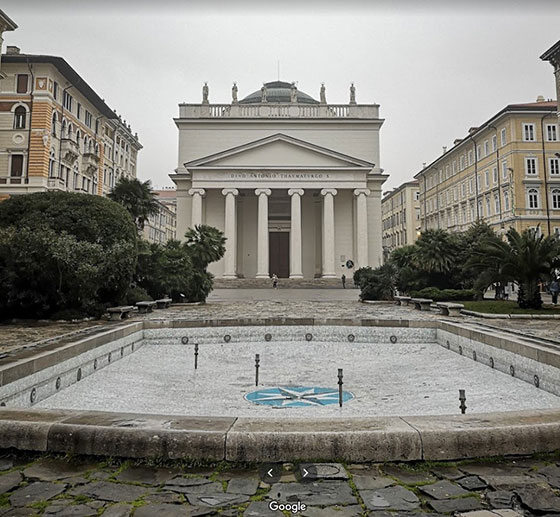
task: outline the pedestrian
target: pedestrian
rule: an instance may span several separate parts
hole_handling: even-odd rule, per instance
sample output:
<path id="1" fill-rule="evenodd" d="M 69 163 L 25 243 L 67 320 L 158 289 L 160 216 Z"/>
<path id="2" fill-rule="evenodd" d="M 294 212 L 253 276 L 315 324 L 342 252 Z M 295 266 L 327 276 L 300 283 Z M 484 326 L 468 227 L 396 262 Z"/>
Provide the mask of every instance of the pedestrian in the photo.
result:
<path id="1" fill-rule="evenodd" d="M 343 288 L 345 289 L 346 287 L 346 278 L 345 274 L 342 274 L 341 279 Z"/>
<path id="2" fill-rule="evenodd" d="M 278 286 L 278 276 L 274 273 L 272 276 L 272 280 L 273 288 L 277 288 Z"/>
<path id="3" fill-rule="evenodd" d="M 560 290 L 560 284 L 557 278 L 554 278 L 552 282 L 550 283 L 549 288 L 552 298 L 552 303 L 556 305 L 558 301 L 558 297 Z"/>

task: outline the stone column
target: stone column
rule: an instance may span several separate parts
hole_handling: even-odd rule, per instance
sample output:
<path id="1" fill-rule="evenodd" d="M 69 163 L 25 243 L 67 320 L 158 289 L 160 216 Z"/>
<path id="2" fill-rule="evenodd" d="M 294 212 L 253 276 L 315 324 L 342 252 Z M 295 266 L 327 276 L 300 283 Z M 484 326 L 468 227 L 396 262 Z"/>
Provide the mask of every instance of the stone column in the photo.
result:
<path id="1" fill-rule="evenodd" d="M 255 190 L 255 194 L 258 196 L 258 219 L 257 242 L 257 271 L 256 278 L 269 278 L 269 239 L 268 216 L 268 198 L 271 194 L 271 190 L 266 188 L 260 188 Z"/>
<path id="2" fill-rule="evenodd" d="M 356 234 L 357 268 L 360 268 L 368 266 L 368 248 L 369 244 L 368 227 L 367 204 L 367 198 L 370 193 L 370 189 L 355 189 L 354 194 L 356 197 Z"/>
<path id="3" fill-rule="evenodd" d="M 291 198 L 291 221 L 290 244 L 290 278 L 303 278 L 302 265 L 302 230 L 301 207 L 301 198 L 304 193 L 304 189 L 289 189 L 288 194 Z"/>
<path id="4" fill-rule="evenodd" d="M 227 188 L 222 190 L 222 193 L 225 197 L 225 218 L 224 225 L 226 241 L 226 250 L 224 256 L 224 270 L 223 277 L 231 279 L 236 278 L 237 237 L 236 199 L 236 197 L 240 192 L 234 188 Z"/>
<path id="5" fill-rule="evenodd" d="M 323 262 L 322 275 L 323 278 L 336 278 L 335 265 L 335 235 L 334 202 L 334 197 L 337 193 L 337 189 L 324 189 L 320 191 L 323 198 L 323 251 L 322 264 Z"/>
<path id="6" fill-rule="evenodd" d="M 205 189 L 199 188 L 189 189 L 189 193 L 192 197 L 192 210 L 191 227 L 193 228 L 197 225 L 202 224 L 202 199 L 205 194 Z"/>

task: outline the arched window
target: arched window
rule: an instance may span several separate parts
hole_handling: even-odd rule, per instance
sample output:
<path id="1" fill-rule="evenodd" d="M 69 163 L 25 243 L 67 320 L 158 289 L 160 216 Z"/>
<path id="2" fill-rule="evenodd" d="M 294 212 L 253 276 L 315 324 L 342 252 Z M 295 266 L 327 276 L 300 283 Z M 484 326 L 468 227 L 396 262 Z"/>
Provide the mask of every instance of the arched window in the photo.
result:
<path id="1" fill-rule="evenodd" d="M 95 154 L 98 155 L 99 155 L 99 144 L 96 143 L 95 146 Z"/>
<path id="2" fill-rule="evenodd" d="M 55 153 L 54 149 L 51 149 L 50 153 L 49 162 L 49 177 L 54 179 L 55 175 Z"/>
<path id="3" fill-rule="evenodd" d="M 71 141 L 73 138 L 73 125 L 70 123 L 68 126 L 68 137 Z"/>
<path id="4" fill-rule="evenodd" d="M 25 107 L 23 106 L 19 106 L 15 109 L 14 114 L 14 128 L 17 129 L 25 129 L 26 125 L 26 118 L 27 112 Z"/>
<path id="5" fill-rule="evenodd" d="M 67 124 L 65 119 L 62 120 L 61 131 L 61 139 L 66 137 Z"/>
<path id="6" fill-rule="evenodd" d="M 57 117 L 57 113 L 55 112 L 53 112 L 52 119 L 52 136 L 56 137 L 56 129 Z"/>
<path id="7" fill-rule="evenodd" d="M 90 138 L 88 145 L 88 152 L 91 153 L 93 152 L 93 142 Z"/>
<path id="8" fill-rule="evenodd" d="M 89 139 L 87 135 L 85 135 L 83 141 L 83 152 L 86 153 L 87 153 L 88 145 L 88 141 Z"/>
<path id="9" fill-rule="evenodd" d="M 538 190 L 536 189 L 529 189 L 528 192 L 528 208 L 532 209 L 536 209 L 539 208 L 539 197 Z"/>
<path id="10" fill-rule="evenodd" d="M 504 200 L 504 210 L 507 211 L 511 208 L 510 207 L 509 194 L 507 190 L 503 192 Z"/>
<path id="11" fill-rule="evenodd" d="M 553 189 L 552 192 L 552 203 L 553 209 L 560 209 L 560 189 Z"/>
<path id="12" fill-rule="evenodd" d="M 498 214 L 500 213 L 500 208 L 499 195 L 496 193 L 495 192 L 494 199 L 495 209 L 495 213 Z"/>
<path id="13" fill-rule="evenodd" d="M 79 129 L 76 132 L 76 142 L 78 147 L 78 151 L 80 149 L 81 133 Z"/>

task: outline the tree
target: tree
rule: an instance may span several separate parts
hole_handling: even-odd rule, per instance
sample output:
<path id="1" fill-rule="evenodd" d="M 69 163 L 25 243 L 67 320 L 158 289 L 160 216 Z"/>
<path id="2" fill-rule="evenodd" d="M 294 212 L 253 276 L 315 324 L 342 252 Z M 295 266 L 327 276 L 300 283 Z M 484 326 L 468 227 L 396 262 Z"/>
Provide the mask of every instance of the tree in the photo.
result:
<path id="1" fill-rule="evenodd" d="M 62 192 L 46 192 L 15 196 L 0 204 L 0 299 L 0 308 L 3 317 L 47 317 L 60 312 L 72 313 L 73 317 L 88 315 L 100 315 L 105 305 L 119 303 L 130 283 L 136 262 L 136 229 L 130 216 L 121 206 L 107 199 L 96 196 Z"/>
<path id="2" fill-rule="evenodd" d="M 150 181 L 141 182 L 136 178 L 131 178 L 121 177 L 118 182 L 109 194 L 108 197 L 125 207 L 134 220 L 139 231 L 143 230 L 145 223 L 149 217 L 158 213 L 158 204 L 157 197 L 153 192 Z"/>
<path id="3" fill-rule="evenodd" d="M 506 241 L 498 238 L 489 238 L 475 254 L 471 262 L 471 266 L 487 279 L 504 282 L 511 281 L 517 282 L 519 286 L 517 303 L 522 308 L 530 308 L 539 309 L 542 305 L 539 283 L 548 280 L 553 270 L 560 266 L 560 240 L 555 236 L 549 236 L 545 237 L 530 229 L 524 230 L 521 234 L 511 227 L 506 234 Z"/>
<path id="4" fill-rule="evenodd" d="M 222 232 L 216 228 L 206 225 L 197 225 L 193 228 L 191 228 L 185 233 L 186 241 L 186 246 L 194 267 L 200 270 L 205 270 L 210 263 L 220 260 L 223 256 L 225 252 L 225 244 L 226 240 Z"/>
<path id="5" fill-rule="evenodd" d="M 390 263 L 387 263 L 374 269 L 362 280 L 360 297 L 364 300 L 391 300 L 393 299 L 396 276 L 397 271 L 394 265 Z"/>

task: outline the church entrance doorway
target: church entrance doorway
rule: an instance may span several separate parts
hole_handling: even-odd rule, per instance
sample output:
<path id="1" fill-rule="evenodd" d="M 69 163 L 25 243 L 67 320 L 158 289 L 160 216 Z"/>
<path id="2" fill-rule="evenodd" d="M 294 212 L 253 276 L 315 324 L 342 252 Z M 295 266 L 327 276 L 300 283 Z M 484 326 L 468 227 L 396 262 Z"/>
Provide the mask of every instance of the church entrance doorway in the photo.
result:
<path id="1" fill-rule="evenodd" d="M 280 278 L 289 278 L 289 240 L 290 232 L 269 232 L 269 270 L 271 277 L 274 273 Z"/>

